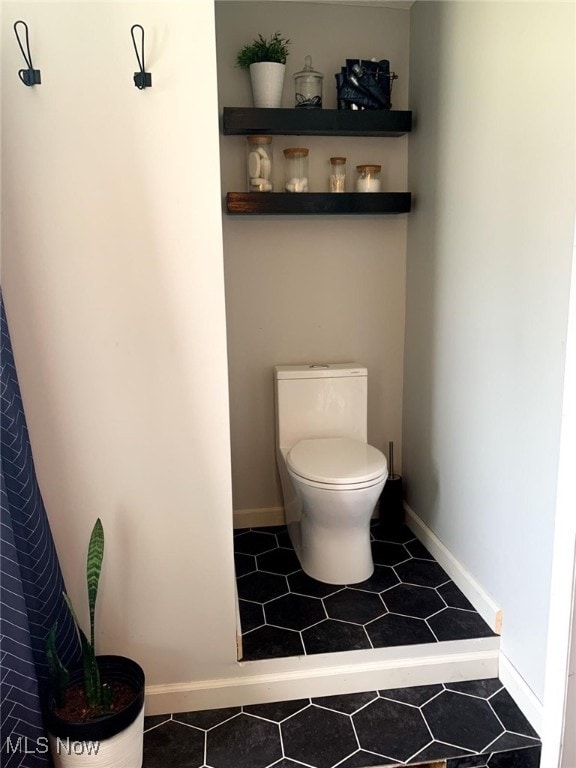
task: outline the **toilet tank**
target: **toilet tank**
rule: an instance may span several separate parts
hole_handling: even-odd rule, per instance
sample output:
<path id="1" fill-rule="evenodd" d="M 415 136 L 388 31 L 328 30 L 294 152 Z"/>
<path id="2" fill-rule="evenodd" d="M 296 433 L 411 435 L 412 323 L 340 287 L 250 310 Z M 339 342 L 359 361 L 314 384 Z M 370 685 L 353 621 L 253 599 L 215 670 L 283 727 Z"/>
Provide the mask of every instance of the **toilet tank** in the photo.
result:
<path id="1" fill-rule="evenodd" d="M 322 364 L 299 366 L 292 365 L 276 366 L 274 370 L 276 402 L 276 437 L 278 446 L 284 453 L 302 439 L 326 437 L 347 437 L 367 443 L 367 368 L 352 363 L 326 365 Z"/>

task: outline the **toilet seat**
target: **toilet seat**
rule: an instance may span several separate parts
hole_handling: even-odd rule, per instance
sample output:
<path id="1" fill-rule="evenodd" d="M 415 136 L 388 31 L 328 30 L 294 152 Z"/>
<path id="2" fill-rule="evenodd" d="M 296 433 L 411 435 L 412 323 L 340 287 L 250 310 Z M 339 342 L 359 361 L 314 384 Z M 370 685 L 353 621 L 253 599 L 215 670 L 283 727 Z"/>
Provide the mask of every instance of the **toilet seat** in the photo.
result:
<path id="1" fill-rule="evenodd" d="M 302 440 L 292 447 L 287 456 L 287 465 L 290 471 L 305 483 L 319 487 L 329 486 L 333 489 L 348 487 L 355 489 L 369 487 L 382 481 L 387 475 L 387 463 L 385 455 L 374 447 L 363 442 L 349 438 L 318 438 Z"/>

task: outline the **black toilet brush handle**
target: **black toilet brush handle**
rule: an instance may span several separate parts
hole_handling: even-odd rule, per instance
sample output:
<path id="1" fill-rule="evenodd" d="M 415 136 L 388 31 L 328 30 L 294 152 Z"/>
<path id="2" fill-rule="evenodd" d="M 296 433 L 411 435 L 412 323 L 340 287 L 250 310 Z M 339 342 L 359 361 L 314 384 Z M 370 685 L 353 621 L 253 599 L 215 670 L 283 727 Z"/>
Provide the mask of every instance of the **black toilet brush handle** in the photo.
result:
<path id="1" fill-rule="evenodd" d="M 393 468 L 394 464 L 393 451 L 393 443 L 391 440 L 389 443 L 389 477 L 392 477 L 394 473 L 394 469 Z"/>

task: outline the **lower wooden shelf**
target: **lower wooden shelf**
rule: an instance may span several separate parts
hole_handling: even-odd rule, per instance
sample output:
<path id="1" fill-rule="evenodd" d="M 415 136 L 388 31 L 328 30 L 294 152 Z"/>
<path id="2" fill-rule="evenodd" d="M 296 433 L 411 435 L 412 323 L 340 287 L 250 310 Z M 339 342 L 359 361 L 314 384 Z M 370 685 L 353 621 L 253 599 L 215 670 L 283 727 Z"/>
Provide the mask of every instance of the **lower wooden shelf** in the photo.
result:
<path id="1" fill-rule="evenodd" d="M 397 214 L 406 213 L 411 210 L 411 192 L 354 193 L 291 193 L 229 192 L 226 196 L 226 210 L 229 215 L 328 215 Z"/>

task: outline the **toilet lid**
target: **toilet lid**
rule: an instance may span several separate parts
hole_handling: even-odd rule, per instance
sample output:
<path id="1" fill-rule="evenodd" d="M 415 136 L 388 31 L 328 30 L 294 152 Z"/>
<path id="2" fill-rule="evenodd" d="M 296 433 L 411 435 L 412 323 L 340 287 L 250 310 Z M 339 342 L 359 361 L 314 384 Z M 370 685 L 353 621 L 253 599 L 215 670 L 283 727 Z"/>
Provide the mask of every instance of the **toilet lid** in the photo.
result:
<path id="1" fill-rule="evenodd" d="M 332 484 L 351 484 L 364 482 L 377 478 L 386 472 L 387 466 L 386 457 L 377 449 L 363 442 L 348 438 L 320 438 L 302 440 L 289 451 L 287 459 L 288 466 L 299 476 L 313 481 Z"/>

